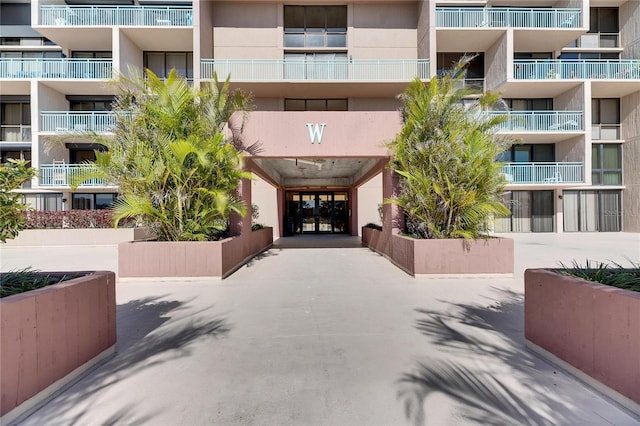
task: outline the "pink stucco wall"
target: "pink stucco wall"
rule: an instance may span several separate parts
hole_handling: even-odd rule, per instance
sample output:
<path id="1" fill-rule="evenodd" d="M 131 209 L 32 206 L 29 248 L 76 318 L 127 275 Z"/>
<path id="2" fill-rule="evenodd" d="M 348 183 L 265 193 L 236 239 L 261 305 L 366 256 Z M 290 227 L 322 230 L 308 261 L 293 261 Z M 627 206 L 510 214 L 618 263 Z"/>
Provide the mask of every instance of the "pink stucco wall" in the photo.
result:
<path id="1" fill-rule="evenodd" d="M 640 398 L 640 293 L 623 290 L 562 275 L 543 269 L 530 269 L 525 271 L 525 338 L 553 354 L 600 382 L 639 404 Z"/>
<path id="2" fill-rule="evenodd" d="M 118 277 L 224 277 L 240 265 L 250 257 L 262 251 L 271 245 L 273 241 L 273 228 L 266 228 L 262 230 L 247 232 L 238 237 L 229 238 L 222 241 L 200 242 L 169 242 L 163 241 L 141 242 L 126 242 L 118 245 Z"/>
<path id="3" fill-rule="evenodd" d="M 366 228 L 362 228 L 362 240 L 364 244 L 385 255 L 395 264 L 410 274 L 478 274 L 482 273 L 499 274 L 509 274 L 514 272 L 514 263 L 513 240 L 502 238 L 494 238 L 486 240 L 477 240 L 470 243 L 457 239 L 427 240 L 419 240 Z"/>
<path id="4" fill-rule="evenodd" d="M 243 130 L 243 138 L 249 142 L 260 141 L 260 157 L 351 157 L 388 157 L 388 150 L 383 144 L 392 140 L 401 129 L 401 117 L 399 111 L 376 111 L 320 112 L 316 111 L 300 112 L 257 111 L 252 112 Z M 322 143 L 311 143 L 307 123 L 326 124 L 323 136 Z"/>
<path id="5" fill-rule="evenodd" d="M 0 358 L 1 416 L 5 414 L 112 346 L 116 343 L 115 273 L 111 272 L 96 272 L 89 275 L 44 288 L 0 299 Z"/>

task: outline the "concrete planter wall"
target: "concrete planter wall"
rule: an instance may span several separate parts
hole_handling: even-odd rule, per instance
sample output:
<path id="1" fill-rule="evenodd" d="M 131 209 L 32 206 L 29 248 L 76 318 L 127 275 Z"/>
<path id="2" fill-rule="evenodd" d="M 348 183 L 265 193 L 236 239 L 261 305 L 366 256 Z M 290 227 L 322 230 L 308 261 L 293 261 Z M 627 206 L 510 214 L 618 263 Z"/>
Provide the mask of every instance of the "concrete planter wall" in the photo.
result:
<path id="1" fill-rule="evenodd" d="M 633 402 L 627 405 L 625 400 L 621 401 L 640 415 L 640 293 L 603 285 L 541 269 L 530 269 L 525 271 L 525 336 L 528 341 L 550 353 Z"/>
<path id="2" fill-rule="evenodd" d="M 458 274 L 512 274 L 514 270 L 514 261 L 513 240 L 504 238 L 495 238 L 484 240 L 477 240 L 469 244 L 460 239 L 424 240 L 415 239 L 383 232 L 375 229 L 362 227 L 362 240 L 364 244 L 387 257 L 395 264 L 410 274 L 431 274 L 435 275 Z"/>
<path id="3" fill-rule="evenodd" d="M 121 278 L 163 277 L 224 277 L 230 274 L 252 257 L 270 247 L 273 242 L 273 229 L 268 227 L 263 229 L 220 241 L 202 242 L 174 242 L 158 241 L 128 242 L 120 243 L 118 247 L 118 273 Z"/>
<path id="4" fill-rule="evenodd" d="M 113 351 L 116 343 L 116 321 L 115 276 L 114 272 L 92 272 L 87 275 L 40 289 L 0 299 L 0 358 L 1 412 L 3 424 L 10 422 L 63 385 L 73 377 Z"/>
<path id="5" fill-rule="evenodd" d="M 9 240 L 3 245 L 10 246 L 37 246 L 60 245 L 111 245 L 118 244 L 125 241 L 140 240 L 144 240 L 153 236 L 148 228 L 88 228 L 86 229 L 30 229 L 21 231 L 19 235 L 13 240 Z"/>

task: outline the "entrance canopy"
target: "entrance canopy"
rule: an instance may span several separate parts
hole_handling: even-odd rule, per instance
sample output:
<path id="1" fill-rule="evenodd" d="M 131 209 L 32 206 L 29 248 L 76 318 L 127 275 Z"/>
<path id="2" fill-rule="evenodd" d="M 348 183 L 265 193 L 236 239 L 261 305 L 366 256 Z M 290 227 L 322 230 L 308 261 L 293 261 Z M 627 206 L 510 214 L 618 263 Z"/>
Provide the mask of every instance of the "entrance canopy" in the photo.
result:
<path id="1" fill-rule="evenodd" d="M 367 180 L 380 171 L 386 163 L 387 158 L 343 158 L 333 157 L 327 158 L 294 157 L 290 158 L 253 158 L 252 161 L 263 176 L 278 187 L 290 189 L 329 188 L 348 188 L 359 185 Z"/>

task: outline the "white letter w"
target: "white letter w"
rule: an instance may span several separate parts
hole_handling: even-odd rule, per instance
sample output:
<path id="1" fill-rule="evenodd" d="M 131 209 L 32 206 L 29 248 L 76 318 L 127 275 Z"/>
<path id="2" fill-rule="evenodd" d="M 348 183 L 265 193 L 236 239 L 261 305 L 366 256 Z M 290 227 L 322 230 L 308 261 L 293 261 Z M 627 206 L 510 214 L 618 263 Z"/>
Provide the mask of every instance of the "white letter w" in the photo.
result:
<path id="1" fill-rule="evenodd" d="M 312 144 L 317 140 L 319 145 L 322 141 L 323 135 L 325 127 L 326 127 L 326 123 L 316 124 L 318 123 L 306 123 L 309 132 L 309 136 Z"/>

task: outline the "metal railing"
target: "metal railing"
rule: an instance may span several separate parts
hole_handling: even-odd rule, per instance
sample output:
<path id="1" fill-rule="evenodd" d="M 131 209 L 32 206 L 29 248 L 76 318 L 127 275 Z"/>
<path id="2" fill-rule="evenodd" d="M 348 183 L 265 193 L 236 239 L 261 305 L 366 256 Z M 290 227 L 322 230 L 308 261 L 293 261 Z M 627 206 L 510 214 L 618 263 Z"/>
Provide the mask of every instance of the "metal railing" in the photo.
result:
<path id="1" fill-rule="evenodd" d="M 87 164 L 42 164 L 38 167 L 40 175 L 40 186 L 70 186 L 71 182 L 86 176 L 87 172 L 91 171 L 94 166 Z M 109 186 L 104 179 L 87 179 L 79 186 Z"/>
<path id="2" fill-rule="evenodd" d="M 77 6 L 55 5 L 41 5 L 41 25 L 46 26 L 165 26 L 188 27 L 193 26 L 193 15 L 191 7 L 171 6 Z"/>
<path id="3" fill-rule="evenodd" d="M 61 111 L 43 111 L 41 114 L 41 131 L 58 133 L 91 131 L 92 132 L 110 132 L 114 129 L 116 122 L 116 117 L 112 112 L 106 111 L 89 111 L 85 112 Z"/>
<path id="4" fill-rule="evenodd" d="M 312 61 L 290 60 L 264 59 L 246 60 L 240 59 L 203 59 L 201 65 L 201 71 L 203 78 L 210 78 L 215 71 L 220 78 L 226 78 L 229 74 L 234 81 L 271 81 L 294 80 L 317 81 L 408 81 L 418 77 L 422 79 L 429 79 L 429 59 L 395 60 L 358 60 L 338 59 L 330 61 Z"/>
<path id="5" fill-rule="evenodd" d="M 112 59 L 104 59 L 54 58 L 0 58 L 0 78 L 11 79 L 27 79 L 31 78 L 50 79 L 110 79 L 112 76 Z"/>
<path id="6" fill-rule="evenodd" d="M 583 176 L 583 167 L 582 163 L 576 162 L 561 162 L 539 163 L 530 162 L 532 163 L 508 163 L 503 166 L 502 172 L 506 179 L 508 184 L 547 184 L 570 183 L 581 183 L 584 181 Z"/>
<path id="7" fill-rule="evenodd" d="M 497 28 L 505 27 L 524 28 L 581 28 L 581 9 L 573 8 L 548 9 L 544 8 L 472 8 L 438 7 L 436 11 L 436 27 L 441 28 L 474 28 L 478 27 Z"/>
<path id="8" fill-rule="evenodd" d="M 635 59 L 631 60 L 549 60 L 514 60 L 514 79 L 521 79 L 535 80 L 560 79 L 605 79 L 640 80 L 640 60 Z"/>
<path id="9" fill-rule="evenodd" d="M 507 116 L 507 120 L 497 126 L 498 130 L 504 132 L 545 132 L 549 131 L 558 132 L 575 132 L 584 130 L 583 121 L 583 115 L 582 111 L 492 111 L 487 114 L 494 116 Z"/>

